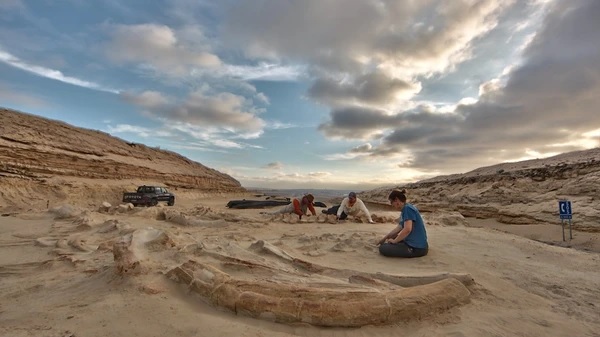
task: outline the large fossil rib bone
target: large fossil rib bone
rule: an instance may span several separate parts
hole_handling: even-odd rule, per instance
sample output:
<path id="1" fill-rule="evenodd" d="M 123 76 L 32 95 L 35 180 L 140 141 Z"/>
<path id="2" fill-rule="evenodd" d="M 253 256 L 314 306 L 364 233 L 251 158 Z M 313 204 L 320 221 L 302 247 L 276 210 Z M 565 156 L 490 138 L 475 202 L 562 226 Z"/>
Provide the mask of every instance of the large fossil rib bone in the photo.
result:
<path id="1" fill-rule="evenodd" d="M 293 257 L 284 251 L 265 241 L 260 240 L 252 244 L 251 249 L 267 254 L 275 256 L 283 260 L 288 261 L 298 267 L 314 273 L 325 275 L 333 274 L 338 275 L 344 275 L 349 278 L 356 275 L 380 280 L 404 287 L 410 287 L 432 283 L 449 278 L 455 278 L 466 286 L 474 285 L 474 281 L 470 274 L 456 273 L 447 273 L 449 272 L 430 274 L 410 275 L 393 275 L 381 273 L 371 273 L 359 272 L 352 270 L 331 268 L 319 265 L 297 258 Z"/>
<path id="2" fill-rule="evenodd" d="M 243 279 L 223 271 L 234 265 L 238 276 L 240 267 L 259 271 L 273 268 L 241 259 L 235 259 L 225 256 L 218 258 L 218 253 L 206 251 L 206 257 L 217 263 L 223 270 L 208 263 L 190 260 L 170 270 L 167 275 L 171 280 L 188 285 L 189 289 L 212 305 L 230 310 L 238 314 L 285 323 L 302 322 L 320 326 L 343 327 L 352 327 L 387 324 L 414 319 L 422 319 L 434 313 L 444 311 L 469 301 L 471 293 L 466 286 L 474 283 L 472 278 L 467 274 L 457 274 L 445 273 L 421 276 L 390 275 L 381 273 L 372 274 L 343 269 L 336 269 L 317 265 L 296 258 L 282 250 L 262 241 L 258 241 L 252 245 L 251 249 L 273 254 L 289 264 L 306 270 L 308 275 L 316 275 L 347 278 L 347 287 L 336 283 L 318 283 L 318 287 L 309 279 L 293 282 L 283 278 L 257 278 Z M 203 253 L 199 251 L 197 256 L 201 257 Z"/>

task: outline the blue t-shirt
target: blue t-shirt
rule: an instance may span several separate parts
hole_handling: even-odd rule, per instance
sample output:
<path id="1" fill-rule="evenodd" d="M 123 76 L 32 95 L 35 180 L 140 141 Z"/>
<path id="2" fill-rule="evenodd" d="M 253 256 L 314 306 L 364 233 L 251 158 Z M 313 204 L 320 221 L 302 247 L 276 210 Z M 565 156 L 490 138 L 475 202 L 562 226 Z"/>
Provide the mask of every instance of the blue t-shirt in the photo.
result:
<path id="1" fill-rule="evenodd" d="M 424 222 L 417 208 L 413 204 L 406 203 L 401 212 L 401 216 L 399 224 L 403 229 L 405 220 L 412 220 L 413 223 L 412 230 L 408 236 L 403 240 L 408 246 L 415 248 L 428 248 L 427 236 Z"/>

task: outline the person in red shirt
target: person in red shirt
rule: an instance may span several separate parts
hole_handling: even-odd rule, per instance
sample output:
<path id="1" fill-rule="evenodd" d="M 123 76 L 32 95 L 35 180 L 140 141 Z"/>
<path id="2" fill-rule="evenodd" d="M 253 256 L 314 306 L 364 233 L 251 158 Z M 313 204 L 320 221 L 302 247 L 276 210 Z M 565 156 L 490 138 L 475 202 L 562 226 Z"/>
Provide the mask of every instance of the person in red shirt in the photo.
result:
<path id="1" fill-rule="evenodd" d="M 300 220 L 303 215 L 307 215 L 307 211 L 309 209 L 313 216 L 316 216 L 316 212 L 314 208 L 314 196 L 311 194 L 306 194 L 305 196 L 292 198 L 291 203 L 276 211 L 271 213 L 272 215 L 277 214 L 282 214 L 293 213 L 298 215 Z"/>

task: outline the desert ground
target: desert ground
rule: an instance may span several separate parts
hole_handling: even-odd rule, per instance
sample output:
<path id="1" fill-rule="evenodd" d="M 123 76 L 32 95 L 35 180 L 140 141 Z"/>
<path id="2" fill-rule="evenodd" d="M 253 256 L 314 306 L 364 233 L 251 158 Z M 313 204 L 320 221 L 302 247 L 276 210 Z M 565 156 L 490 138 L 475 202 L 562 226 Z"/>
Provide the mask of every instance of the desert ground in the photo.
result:
<path id="1" fill-rule="evenodd" d="M 5 209 L 0 218 L 0 336 L 358 336 L 600 336 L 600 255 L 598 251 L 598 233 L 575 231 L 573 248 L 541 242 L 562 241 L 558 223 L 539 228 L 535 225 L 512 228 L 489 219 L 462 218 L 461 214 L 424 212 L 431 249 L 426 257 L 414 259 L 385 258 L 379 255 L 375 242 L 393 228 L 399 213 L 383 205 L 368 203 L 378 222 L 372 225 L 357 219 L 332 224 L 321 215 L 301 219 L 264 215 L 265 209 L 226 209 L 228 200 L 258 197 L 249 193 L 186 193 L 181 193 L 175 206 L 137 207 L 102 205 L 103 199 L 89 199 L 84 206 L 48 202 L 48 208 Z M 333 200 L 324 200 L 329 207 Z"/>

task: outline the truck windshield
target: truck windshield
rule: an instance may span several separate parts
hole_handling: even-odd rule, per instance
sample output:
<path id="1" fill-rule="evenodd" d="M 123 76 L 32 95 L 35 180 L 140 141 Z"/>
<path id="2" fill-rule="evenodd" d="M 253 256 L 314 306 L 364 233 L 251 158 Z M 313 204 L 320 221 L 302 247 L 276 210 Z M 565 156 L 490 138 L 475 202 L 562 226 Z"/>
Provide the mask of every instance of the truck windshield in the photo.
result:
<path id="1" fill-rule="evenodd" d="M 137 188 L 137 193 L 152 193 L 154 192 L 154 188 L 153 187 L 145 186 L 141 186 Z"/>

